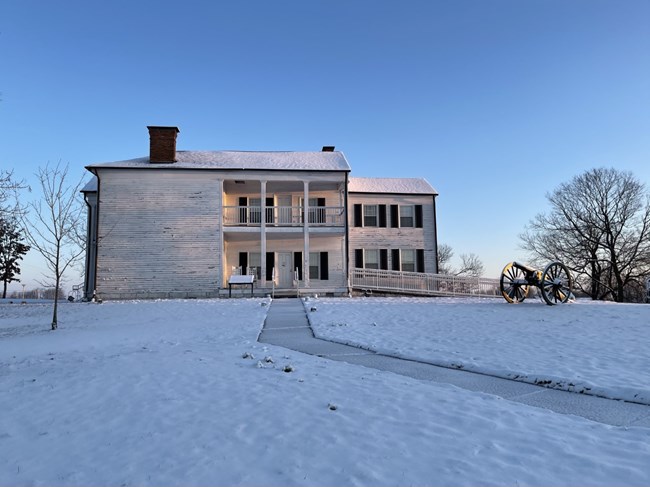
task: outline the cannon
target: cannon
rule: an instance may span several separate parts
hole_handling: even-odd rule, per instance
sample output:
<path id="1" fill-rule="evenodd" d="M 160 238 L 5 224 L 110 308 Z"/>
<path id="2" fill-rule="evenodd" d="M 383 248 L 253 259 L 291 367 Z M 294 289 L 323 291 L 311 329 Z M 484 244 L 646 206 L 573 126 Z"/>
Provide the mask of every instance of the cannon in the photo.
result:
<path id="1" fill-rule="evenodd" d="M 566 302 L 573 297 L 571 289 L 572 279 L 568 268 L 561 262 L 552 262 L 546 266 L 544 270 L 535 269 L 523 264 L 514 261 L 507 264 L 502 271 L 500 279 L 500 291 L 508 303 L 519 303 L 524 301 L 528 294 L 530 286 L 534 286 L 540 289 L 544 301 L 549 305 L 553 305 Z"/>

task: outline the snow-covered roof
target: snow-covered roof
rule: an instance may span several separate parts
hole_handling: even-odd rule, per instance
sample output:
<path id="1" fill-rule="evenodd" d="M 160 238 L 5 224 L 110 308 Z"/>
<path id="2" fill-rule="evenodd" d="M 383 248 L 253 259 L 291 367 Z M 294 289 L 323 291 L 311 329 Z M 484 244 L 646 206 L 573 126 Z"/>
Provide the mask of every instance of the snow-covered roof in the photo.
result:
<path id="1" fill-rule="evenodd" d="M 81 190 L 81 192 L 96 192 L 98 188 L 97 177 L 93 176 L 88 182 Z"/>
<path id="2" fill-rule="evenodd" d="M 177 163 L 150 163 L 148 157 L 112 162 L 92 164 L 87 168 L 144 168 L 201 169 L 230 170 L 234 169 L 267 170 L 320 171 L 350 171 L 350 167 L 344 154 L 339 151 L 326 152 L 320 151 L 316 152 L 264 151 L 249 152 L 245 151 L 177 151 Z"/>
<path id="3" fill-rule="evenodd" d="M 348 192 L 365 193 L 382 193 L 405 194 L 427 194 L 438 195 L 437 191 L 423 178 L 373 178 L 351 177 L 349 179 Z"/>

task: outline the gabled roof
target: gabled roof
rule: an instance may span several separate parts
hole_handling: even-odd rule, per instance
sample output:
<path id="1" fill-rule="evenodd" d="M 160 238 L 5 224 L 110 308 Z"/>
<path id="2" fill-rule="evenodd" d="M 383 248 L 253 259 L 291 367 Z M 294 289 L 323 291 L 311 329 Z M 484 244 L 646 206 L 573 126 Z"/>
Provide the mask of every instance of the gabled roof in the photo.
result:
<path id="1" fill-rule="evenodd" d="M 92 164 L 86 167 L 90 169 L 110 168 L 169 169 L 203 169 L 226 170 L 240 169 L 257 170 L 321 171 L 350 171 L 350 167 L 344 154 L 340 151 L 322 152 L 283 152 L 261 151 L 257 152 L 237 151 L 177 151 L 177 163 L 150 163 L 148 157 L 112 162 Z"/>
<path id="2" fill-rule="evenodd" d="M 371 178 L 349 177 L 348 193 L 380 193 L 403 194 L 417 194 L 438 195 L 437 191 L 423 178 Z"/>

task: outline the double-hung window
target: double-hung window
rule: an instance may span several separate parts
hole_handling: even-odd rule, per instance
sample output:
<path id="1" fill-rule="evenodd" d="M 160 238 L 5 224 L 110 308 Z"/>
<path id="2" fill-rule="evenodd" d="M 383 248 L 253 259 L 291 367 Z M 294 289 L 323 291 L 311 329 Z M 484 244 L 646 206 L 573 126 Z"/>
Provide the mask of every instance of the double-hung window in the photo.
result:
<path id="1" fill-rule="evenodd" d="M 400 217 L 400 227 L 415 227 L 415 215 L 414 206 L 408 205 L 400 205 L 399 209 Z"/>
<path id="2" fill-rule="evenodd" d="M 328 252 L 309 252 L 309 278 L 313 280 L 318 280 L 325 281 L 329 279 L 329 275 Z"/>
<path id="3" fill-rule="evenodd" d="M 416 272 L 416 254 L 415 250 L 409 249 L 401 249 L 401 270 L 407 272 Z"/>
<path id="4" fill-rule="evenodd" d="M 320 252 L 309 252 L 309 279 L 320 279 Z"/>
<path id="5" fill-rule="evenodd" d="M 367 249 L 365 251 L 365 263 L 364 267 L 370 269 L 379 269 L 379 252 L 376 248 L 371 250 Z"/>
<path id="6" fill-rule="evenodd" d="M 365 227 L 378 227 L 378 205 L 363 205 L 364 213 L 364 223 L 363 223 Z"/>

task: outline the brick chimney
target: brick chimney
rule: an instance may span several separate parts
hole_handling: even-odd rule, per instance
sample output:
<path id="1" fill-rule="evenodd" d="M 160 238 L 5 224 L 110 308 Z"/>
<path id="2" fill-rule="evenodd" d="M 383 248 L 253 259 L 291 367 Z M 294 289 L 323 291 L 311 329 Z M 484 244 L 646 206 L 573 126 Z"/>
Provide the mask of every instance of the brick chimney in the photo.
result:
<path id="1" fill-rule="evenodd" d="M 176 156 L 176 140 L 179 130 L 177 127 L 147 126 L 150 137 L 150 163 L 172 163 L 177 161 Z"/>

